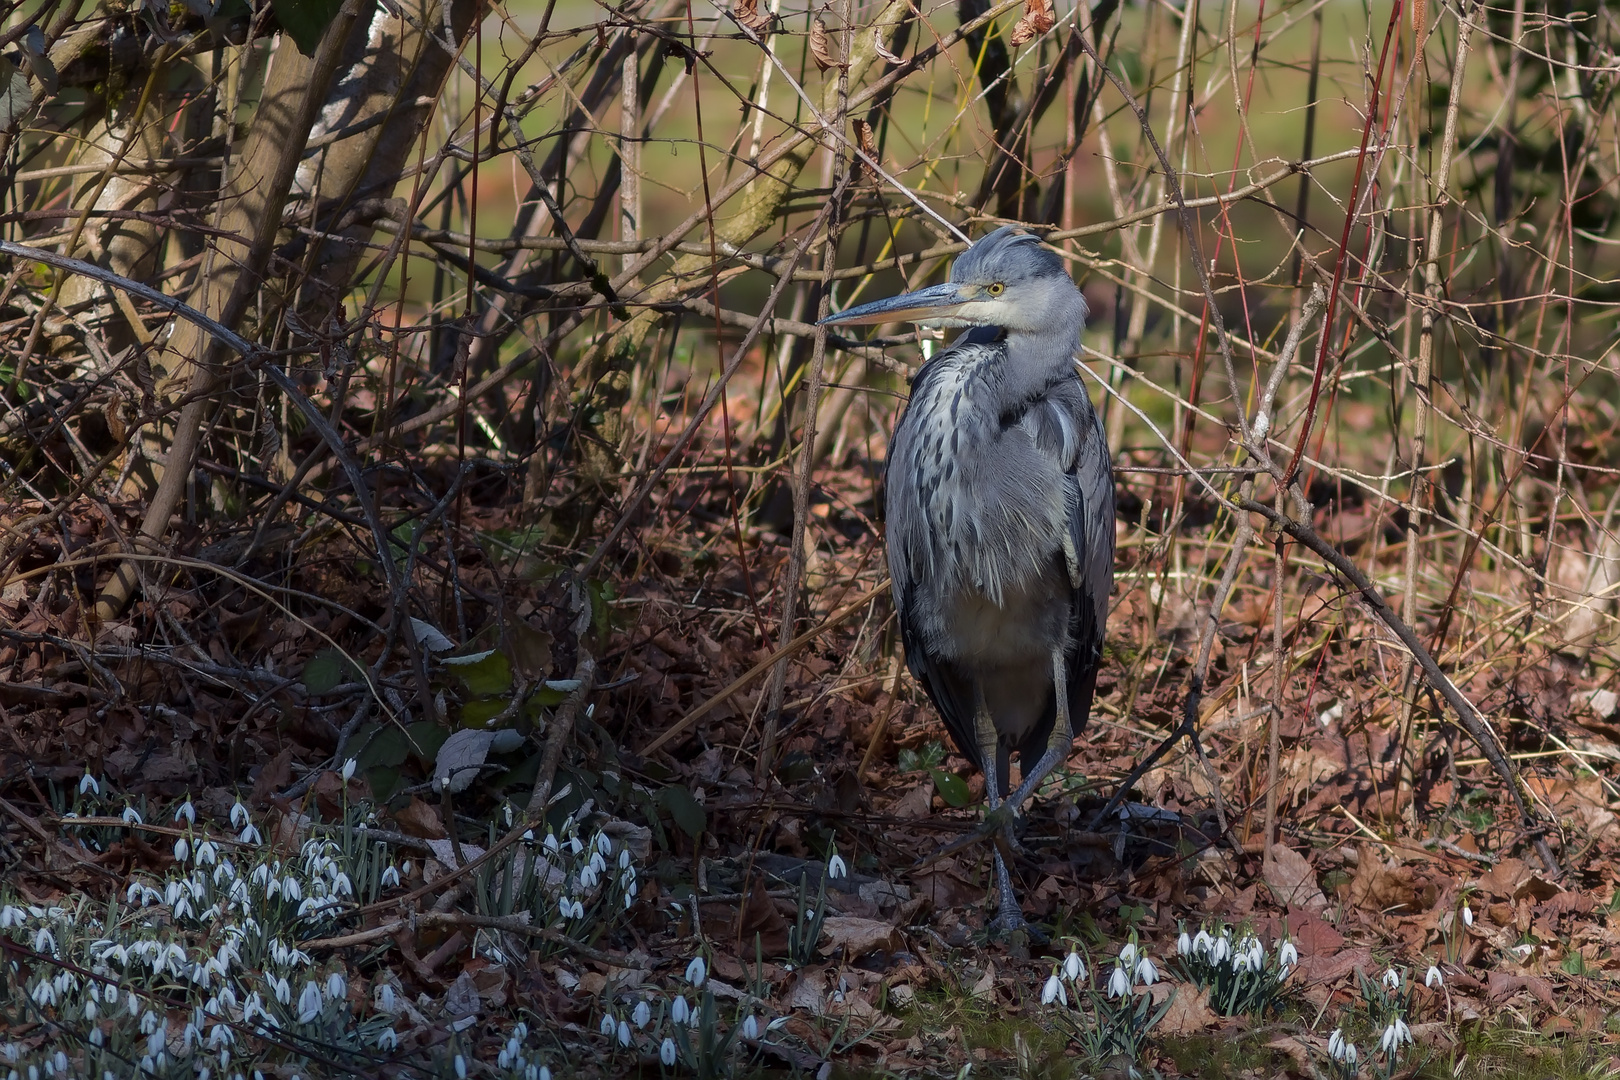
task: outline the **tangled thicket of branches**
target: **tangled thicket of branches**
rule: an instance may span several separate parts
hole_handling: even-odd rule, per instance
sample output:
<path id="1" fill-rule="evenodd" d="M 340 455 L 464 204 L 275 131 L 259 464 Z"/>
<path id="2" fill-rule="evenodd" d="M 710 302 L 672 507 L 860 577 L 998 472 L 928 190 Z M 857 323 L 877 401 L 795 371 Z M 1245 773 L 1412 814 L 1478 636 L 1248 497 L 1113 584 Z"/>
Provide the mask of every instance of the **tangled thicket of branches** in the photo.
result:
<path id="1" fill-rule="evenodd" d="M 352 757 L 379 803 L 422 817 L 451 731 L 497 727 L 523 737 L 477 755 L 466 813 L 483 816 L 513 793 L 534 819 L 585 805 L 652 824 L 666 850 L 805 849 L 793 814 L 729 822 L 676 788 L 731 783 L 750 806 L 817 770 L 900 792 L 895 747 L 921 747 L 928 722 L 893 662 L 874 496 L 887 437 L 926 334 L 850 341 L 814 326 L 829 311 L 937 277 L 969 238 L 1007 221 L 1033 228 L 1068 259 L 1092 309 L 1083 361 L 1106 420 L 1120 487 L 1120 581 L 1099 718 L 1110 776 L 1184 720 L 1202 727 L 1204 760 L 1178 754 L 1143 778 L 1150 796 L 1215 812 L 1235 859 L 1351 836 L 1456 839 L 1425 826 L 1488 789 L 1496 814 L 1465 847 L 1589 874 L 1613 821 L 1565 803 L 1573 783 L 1600 810 L 1611 800 L 1620 578 L 1620 267 L 1617 15 L 1609 5 L 1431 4 L 1058 5 L 1046 0 L 695 4 L 665 0 L 599 6 L 291 0 L 171 6 L 11 4 L 0 38 L 3 282 L 0 286 L 0 751 L 30 843 L 60 809 L 37 783 L 95 769 L 158 796 L 236 787 L 288 812 Z"/>

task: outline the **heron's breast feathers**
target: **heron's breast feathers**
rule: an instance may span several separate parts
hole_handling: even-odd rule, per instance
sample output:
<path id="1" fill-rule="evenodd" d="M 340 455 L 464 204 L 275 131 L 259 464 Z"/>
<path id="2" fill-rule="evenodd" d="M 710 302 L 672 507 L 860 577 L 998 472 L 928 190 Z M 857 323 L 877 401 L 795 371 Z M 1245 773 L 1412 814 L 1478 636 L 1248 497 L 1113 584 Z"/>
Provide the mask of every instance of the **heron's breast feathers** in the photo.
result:
<path id="1" fill-rule="evenodd" d="M 1061 555 L 1071 583 L 1079 584 L 1081 554 L 1073 542 L 1072 516 L 1079 511 L 1072 475 L 1081 458 L 1086 436 L 1095 421 L 1083 388 L 1070 375 L 1069 384 L 1010 400 L 985 366 L 997 360 L 992 347 L 968 346 L 941 355 L 920 374 L 892 446 L 886 497 L 891 558 L 897 579 L 904 575 L 951 588 L 971 587 L 996 605 L 1051 573 L 1054 555 Z"/>

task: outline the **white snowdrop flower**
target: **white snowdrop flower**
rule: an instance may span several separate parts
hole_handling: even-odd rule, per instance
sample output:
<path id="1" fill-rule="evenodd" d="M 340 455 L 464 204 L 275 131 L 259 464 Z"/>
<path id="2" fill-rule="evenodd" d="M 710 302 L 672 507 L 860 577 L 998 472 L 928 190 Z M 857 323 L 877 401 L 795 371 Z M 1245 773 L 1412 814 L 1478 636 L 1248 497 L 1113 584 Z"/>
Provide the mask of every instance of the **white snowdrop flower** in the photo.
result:
<path id="1" fill-rule="evenodd" d="M 503 1047 L 498 1054 L 496 1063 L 498 1068 L 504 1070 L 511 1068 L 512 1063 L 512 1059 L 508 1050 Z"/>
<path id="2" fill-rule="evenodd" d="M 54 955 L 56 951 L 56 943 L 52 933 L 48 928 L 40 927 L 34 934 L 32 944 L 33 950 L 38 953 L 49 953 Z"/>
<path id="3" fill-rule="evenodd" d="M 691 1014 L 689 1004 L 683 995 L 678 995 L 672 1003 L 670 1013 L 671 1021 L 676 1024 L 686 1024 Z"/>
<path id="4" fill-rule="evenodd" d="M 239 828 L 248 823 L 250 819 L 249 811 L 239 799 L 231 807 L 229 818 L 233 826 Z"/>
<path id="5" fill-rule="evenodd" d="M 181 919 L 189 917 L 193 914 L 192 905 L 189 895 L 182 894 L 173 907 L 173 914 L 176 919 Z"/>
<path id="6" fill-rule="evenodd" d="M 1409 1044 L 1413 1041 L 1410 1030 L 1405 1021 L 1397 1018 L 1385 1028 L 1380 1043 L 1380 1050 L 1386 1053 L 1397 1054 L 1403 1042 Z"/>
<path id="7" fill-rule="evenodd" d="M 1225 934 L 1212 939 L 1209 951 L 1209 955 L 1211 963 L 1218 965 L 1227 961 L 1232 955 L 1232 950 L 1229 938 Z"/>
<path id="8" fill-rule="evenodd" d="M 595 840 L 595 845 L 599 854 L 603 856 L 611 856 L 612 852 L 612 843 L 611 838 L 604 833 L 598 833 Z"/>
<path id="9" fill-rule="evenodd" d="M 702 987 L 707 974 L 705 962 L 701 956 L 696 956 L 688 965 L 685 972 L 685 979 L 695 988 Z"/>
<path id="10" fill-rule="evenodd" d="M 617 1040 L 620 1046 L 627 1047 L 631 1045 L 632 1033 L 629 1024 L 622 1020 L 617 1024 Z"/>
<path id="11" fill-rule="evenodd" d="M 218 860 L 218 847 L 212 841 L 204 840 L 197 844 L 195 853 L 196 863 L 200 866 L 217 864 Z"/>
<path id="12" fill-rule="evenodd" d="M 118 987 L 111 983 L 106 983 L 103 989 L 103 1000 L 106 1004 L 115 1005 L 118 1000 Z"/>
<path id="13" fill-rule="evenodd" d="M 454 1067 L 458 1080 L 466 1080 L 467 1074 L 467 1066 L 466 1061 L 463 1055 L 457 1054 L 454 1059 Z"/>
<path id="14" fill-rule="evenodd" d="M 633 907 L 635 899 L 634 893 L 627 891 L 624 896 L 624 907 L 627 911 Z"/>
<path id="15" fill-rule="evenodd" d="M 122 818 L 125 823 L 131 825 L 137 825 L 142 823 L 141 815 L 131 806 L 127 806 L 122 814 Z"/>
<path id="16" fill-rule="evenodd" d="M 1158 973 L 1154 963 L 1144 954 L 1137 963 L 1134 974 L 1136 981 L 1145 986 L 1150 986 L 1158 980 Z"/>
<path id="17" fill-rule="evenodd" d="M 183 819 L 190 825 L 195 825 L 196 815 L 194 807 L 189 799 L 181 804 L 176 810 L 174 816 L 174 820 L 177 824 Z"/>
<path id="18" fill-rule="evenodd" d="M 1341 1029 L 1336 1028 L 1329 1037 L 1327 1047 L 1329 1057 L 1336 1061 L 1344 1061 L 1344 1049 L 1346 1045 L 1346 1041 Z"/>
<path id="19" fill-rule="evenodd" d="M 81 795 L 88 793 L 100 794 L 100 785 L 98 780 L 93 776 L 87 770 L 78 785 L 78 790 Z"/>
<path id="20" fill-rule="evenodd" d="M 571 836 L 567 843 L 572 854 L 578 855 L 583 851 L 584 846 L 577 836 Z"/>
<path id="21" fill-rule="evenodd" d="M 1241 974 L 1248 973 L 1251 969 L 1251 962 L 1249 954 L 1245 951 L 1239 951 L 1231 957 L 1231 966 L 1234 972 Z"/>
<path id="22" fill-rule="evenodd" d="M 599 1031 L 602 1035 L 611 1037 L 616 1031 L 616 1022 L 611 1015 L 604 1014 L 599 1024 Z"/>
<path id="23" fill-rule="evenodd" d="M 250 822 L 241 829 L 238 838 L 239 842 L 244 844 L 257 845 L 262 842 L 262 836 L 254 825 Z"/>
<path id="24" fill-rule="evenodd" d="M 559 853 L 559 844 L 556 837 L 553 833 L 548 832 L 543 842 L 543 847 L 548 851 L 554 853 Z"/>
<path id="25" fill-rule="evenodd" d="M 1107 989 L 1107 993 L 1110 998 L 1120 997 L 1130 994 L 1130 980 L 1124 967 L 1116 966 L 1111 976 Z"/>
<path id="26" fill-rule="evenodd" d="M 46 979 L 41 979 L 30 994 L 30 998 L 39 1006 L 43 1008 L 55 1006 L 57 999 L 57 994 L 50 981 Z"/>
<path id="27" fill-rule="evenodd" d="M 384 868 L 380 878 L 380 885 L 385 888 L 400 887 L 400 877 L 397 868 L 391 865 Z"/>
<path id="28" fill-rule="evenodd" d="M 1430 988 L 1438 988 L 1443 986 L 1444 982 L 1443 974 L 1437 965 L 1431 965 L 1428 969 L 1425 978 L 1425 985 Z"/>
<path id="29" fill-rule="evenodd" d="M 1086 966 L 1076 950 L 1072 949 L 1063 962 L 1063 975 L 1073 983 L 1086 977 Z"/>
<path id="30" fill-rule="evenodd" d="M 1278 947 L 1278 957 L 1279 965 L 1285 972 L 1298 964 L 1299 959 L 1297 949 L 1291 941 L 1286 940 Z"/>
<path id="31" fill-rule="evenodd" d="M 596 874 L 600 875 L 605 874 L 608 868 L 608 864 L 600 851 L 593 851 L 588 864 Z"/>
<path id="32" fill-rule="evenodd" d="M 351 757 L 345 761 L 342 767 L 341 774 L 342 780 L 346 785 L 353 777 L 357 767 L 357 760 Z"/>
<path id="33" fill-rule="evenodd" d="M 339 896 L 353 896 L 352 882 L 347 874 L 338 870 L 331 878 L 333 894 Z"/>
<path id="34" fill-rule="evenodd" d="M 0 930 L 7 929 L 25 924 L 27 917 L 26 913 L 22 908 L 12 905 L 5 905 L 0 911 Z M 132 889 L 139 889 L 139 885 L 132 885 Z"/>
<path id="35" fill-rule="evenodd" d="M 578 880 L 581 891 L 588 892 L 594 889 L 598 882 L 598 875 L 594 867 L 588 865 L 580 871 Z"/>
<path id="36" fill-rule="evenodd" d="M 143 1014 L 140 1019 L 139 1026 L 140 1030 L 143 1035 L 151 1035 L 158 1027 L 162 1019 L 156 1011 L 150 1011 Z"/>
<path id="37" fill-rule="evenodd" d="M 1401 985 L 1401 978 L 1398 972 L 1392 966 L 1386 972 L 1382 978 L 1383 985 L 1390 990 L 1398 990 Z"/>
<path id="38" fill-rule="evenodd" d="M 1194 937 L 1192 943 L 1192 950 L 1194 954 L 1208 955 L 1214 946 L 1214 940 L 1208 932 L 1201 928 Z"/>
<path id="39" fill-rule="evenodd" d="M 83 1014 L 86 1020 L 94 1022 L 99 1014 L 99 1007 L 93 992 L 85 1000 L 83 1008 Z M 100 1027 L 92 1027 L 91 1032 L 93 1042 L 100 1039 Z"/>
<path id="40" fill-rule="evenodd" d="M 1067 996 L 1060 977 L 1055 970 L 1044 984 L 1041 996 L 1042 1005 L 1049 1005 L 1056 1000 L 1067 1006 Z"/>
<path id="41" fill-rule="evenodd" d="M 385 982 L 377 989 L 377 1004 L 380 1011 L 390 1014 L 397 1012 L 397 1001 L 393 983 Z"/>
<path id="42" fill-rule="evenodd" d="M 1472 927 L 1474 920 L 1474 916 L 1470 906 L 1465 902 L 1462 908 L 1462 916 L 1465 926 Z"/>
<path id="43" fill-rule="evenodd" d="M 298 1006 L 298 1019 L 300 1023 L 310 1023 L 320 1015 L 322 1004 L 320 990 L 317 984 L 313 981 L 308 981 L 300 996 Z"/>
<path id="44" fill-rule="evenodd" d="M 659 1053 L 660 1061 L 667 1067 L 673 1067 L 677 1059 L 677 1049 L 674 1040 L 667 1036 L 661 1041 Z"/>
<path id="45" fill-rule="evenodd" d="M 759 1030 L 756 1018 L 751 1012 L 742 1023 L 742 1035 L 745 1039 L 752 1040 L 757 1040 L 759 1036 Z"/>
<path id="46" fill-rule="evenodd" d="M 848 877 L 848 870 L 845 861 L 834 847 L 833 852 L 827 863 L 827 874 L 829 878 L 835 880 Z"/>
<path id="47" fill-rule="evenodd" d="M 234 1035 L 228 1024 L 222 1023 L 217 1023 L 210 1030 L 206 1046 L 211 1050 L 215 1050 L 228 1047 L 234 1043 Z"/>
<path id="48" fill-rule="evenodd" d="M 376 1044 L 380 1050 L 392 1051 L 397 1049 L 399 1042 L 397 1034 L 392 1027 L 383 1029 L 377 1034 Z"/>
<path id="49" fill-rule="evenodd" d="M 1137 945 L 1133 942 L 1127 942 L 1121 949 L 1119 955 L 1118 962 L 1120 966 L 1127 968 L 1134 966 L 1138 955 L 1138 950 Z"/>
<path id="50" fill-rule="evenodd" d="M 533 1076 L 533 1080 L 552 1080 L 551 1072 L 547 1066 L 541 1065 Z"/>
<path id="51" fill-rule="evenodd" d="M 647 1001 L 643 999 L 637 1002 L 632 1017 L 636 1028 L 641 1029 L 645 1028 L 651 1019 L 651 1011 Z"/>
<path id="52" fill-rule="evenodd" d="M 131 1017 L 140 1017 L 143 1022 L 147 1016 L 155 1014 L 143 1012 L 142 1002 L 133 990 L 129 990 L 125 1003 L 126 1010 Z"/>
<path id="53" fill-rule="evenodd" d="M 294 901 L 301 900 L 303 893 L 302 887 L 297 879 L 289 874 L 281 882 L 282 894 L 289 900 Z"/>
<path id="54" fill-rule="evenodd" d="M 326 994 L 329 999 L 336 1000 L 341 998 L 346 994 L 347 984 L 340 972 L 334 971 L 329 974 L 326 983 Z"/>
<path id="55" fill-rule="evenodd" d="M 1177 941 L 1177 956 L 1189 956 L 1192 952 L 1192 937 L 1183 929 L 1178 936 Z"/>
<path id="56" fill-rule="evenodd" d="M 628 848 L 621 849 L 618 861 L 618 865 L 621 870 L 630 870 L 632 862 L 630 852 Z"/>

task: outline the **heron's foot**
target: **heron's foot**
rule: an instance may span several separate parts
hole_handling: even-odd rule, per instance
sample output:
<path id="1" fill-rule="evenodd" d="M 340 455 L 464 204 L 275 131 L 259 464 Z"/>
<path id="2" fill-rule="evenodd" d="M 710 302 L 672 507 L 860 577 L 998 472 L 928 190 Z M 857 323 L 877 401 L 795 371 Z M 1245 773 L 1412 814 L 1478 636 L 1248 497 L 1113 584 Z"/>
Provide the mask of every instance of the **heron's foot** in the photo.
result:
<path id="1" fill-rule="evenodd" d="M 997 839 L 997 846 L 1019 854 L 1028 854 L 1016 837 L 1024 821 L 1010 802 L 1004 801 L 994 809 L 987 811 L 983 819 L 972 835 L 975 841 Z"/>
<path id="2" fill-rule="evenodd" d="M 987 934 L 990 939 L 1012 943 L 1018 943 L 1018 935 L 1022 935 L 1024 944 L 1035 945 L 1044 945 L 1048 943 L 1048 937 L 1025 918 L 1015 901 L 1010 904 L 1004 901 L 1001 905 L 997 914 L 986 927 Z"/>

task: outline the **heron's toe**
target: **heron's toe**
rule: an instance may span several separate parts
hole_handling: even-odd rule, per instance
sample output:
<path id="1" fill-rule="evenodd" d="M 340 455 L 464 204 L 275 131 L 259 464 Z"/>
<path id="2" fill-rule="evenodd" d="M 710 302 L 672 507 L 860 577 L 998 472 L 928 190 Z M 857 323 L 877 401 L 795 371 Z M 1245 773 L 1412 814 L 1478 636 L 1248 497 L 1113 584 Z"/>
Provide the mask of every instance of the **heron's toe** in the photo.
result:
<path id="1" fill-rule="evenodd" d="M 1003 904 L 995 917 L 985 928 L 990 939 L 1004 941 L 1016 941 L 1016 935 L 1022 935 L 1026 943 L 1032 945 L 1043 945 L 1049 942 L 1047 936 L 1025 918 L 1017 907 Z"/>

